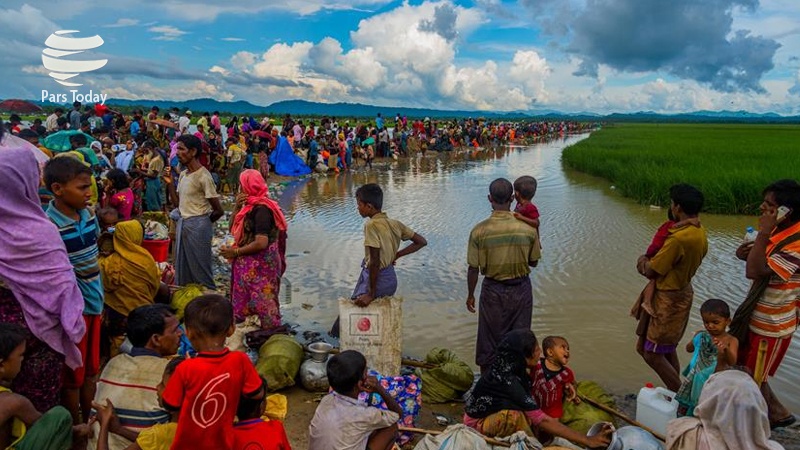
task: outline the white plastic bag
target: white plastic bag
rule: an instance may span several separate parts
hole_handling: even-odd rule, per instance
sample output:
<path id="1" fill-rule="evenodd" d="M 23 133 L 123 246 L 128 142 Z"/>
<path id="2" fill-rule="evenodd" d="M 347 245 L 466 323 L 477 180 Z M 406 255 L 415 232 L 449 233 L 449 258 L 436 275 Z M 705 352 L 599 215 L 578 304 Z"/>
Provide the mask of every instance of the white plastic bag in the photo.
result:
<path id="1" fill-rule="evenodd" d="M 357 306 L 349 299 L 343 298 L 339 299 L 340 323 L 340 344 L 342 350 L 355 350 L 361 352 L 365 357 L 369 367 L 386 376 L 395 376 L 400 374 L 402 343 L 402 297 L 383 297 L 374 300 L 370 305 L 364 308 Z"/>

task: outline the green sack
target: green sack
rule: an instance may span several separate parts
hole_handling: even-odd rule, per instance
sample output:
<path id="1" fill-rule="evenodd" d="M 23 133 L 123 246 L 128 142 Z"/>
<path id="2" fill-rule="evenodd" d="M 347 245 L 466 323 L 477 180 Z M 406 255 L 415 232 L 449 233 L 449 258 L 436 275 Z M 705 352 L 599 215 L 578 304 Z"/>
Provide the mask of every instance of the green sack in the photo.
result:
<path id="1" fill-rule="evenodd" d="M 422 397 L 424 403 L 443 403 L 458 399 L 472 386 L 474 379 L 473 371 L 466 363 L 456 357 L 454 353 L 446 349 L 434 348 L 427 354 L 425 362 L 437 365 L 432 369 L 417 369 L 416 374 L 422 381 Z"/>
<path id="2" fill-rule="evenodd" d="M 183 319 L 185 309 L 189 302 L 197 297 L 202 296 L 206 288 L 202 285 L 198 284 L 190 284 L 181 288 L 172 295 L 171 306 L 176 312 L 176 316 L 181 322 Z"/>
<path id="3" fill-rule="evenodd" d="M 277 334 L 270 337 L 262 346 L 259 351 L 259 358 L 256 368 L 257 372 L 266 379 L 268 391 L 274 391 L 295 385 L 295 378 L 303 361 L 304 355 L 303 347 L 291 336 L 283 334 Z"/>
<path id="4" fill-rule="evenodd" d="M 577 405 L 571 402 L 564 402 L 563 413 L 560 421 L 572 429 L 582 434 L 586 434 L 593 425 L 598 422 L 606 422 L 615 423 L 613 416 L 595 407 L 584 401 Z M 592 381 L 582 381 L 577 383 L 577 391 L 579 396 L 586 397 L 611 408 L 616 409 L 613 397 L 606 393 L 604 389 L 598 384 Z"/>

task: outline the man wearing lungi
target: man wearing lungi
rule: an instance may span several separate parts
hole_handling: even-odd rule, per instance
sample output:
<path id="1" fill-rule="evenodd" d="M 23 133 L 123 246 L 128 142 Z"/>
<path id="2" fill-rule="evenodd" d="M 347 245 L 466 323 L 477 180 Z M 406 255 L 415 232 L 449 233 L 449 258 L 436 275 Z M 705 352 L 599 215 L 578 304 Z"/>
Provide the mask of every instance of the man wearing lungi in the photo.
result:
<path id="1" fill-rule="evenodd" d="M 211 244 L 213 236 L 213 223 L 224 215 L 213 179 L 209 171 L 197 160 L 203 150 L 200 139 L 193 135 L 185 134 L 178 137 L 177 156 L 184 170 L 180 173 L 177 190 L 172 183 L 168 183 L 172 203 L 178 206 L 177 210 L 173 210 L 170 217 L 178 223 L 176 235 L 175 268 L 177 284 L 182 286 L 194 283 L 203 285 L 211 289 L 216 287 L 213 277 Z"/>
<path id="2" fill-rule="evenodd" d="M 510 209 L 513 197 L 513 186 L 508 180 L 501 178 L 490 183 L 488 199 L 493 210 L 490 217 L 476 225 L 471 231 L 468 244 L 468 294 L 466 305 L 468 311 L 475 313 L 474 291 L 477 285 L 479 272 L 484 275 L 480 294 L 479 323 L 476 348 L 476 362 L 483 374 L 491 365 L 496 347 L 507 332 L 517 329 L 531 329 L 533 295 L 530 278 L 530 267 L 535 267 L 541 255 L 538 233 L 536 229 L 517 219 Z"/>
<path id="3" fill-rule="evenodd" d="M 692 279 L 708 250 L 707 235 L 698 218 L 704 202 L 703 194 L 696 188 L 687 184 L 677 184 L 670 187 L 671 211 L 676 221 L 684 223 L 670 229 L 662 247 L 652 258 L 640 257 L 636 268 L 642 275 L 656 282 L 644 290 L 635 308 L 635 314 L 639 318 L 637 350 L 646 362 L 658 375 L 668 389 L 677 392 L 681 385 L 680 366 L 676 350 L 688 324 L 693 298 Z"/>
<path id="4" fill-rule="evenodd" d="M 797 419 L 779 400 L 768 384 L 768 377 L 774 376 L 786 353 L 800 321 L 800 186 L 796 180 L 784 179 L 775 182 L 764 188 L 757 236 L 754 242 L 743 243 L 737 251 L 737 257 L 746 261 L 746 278 L 753 280 L 748 296 L 737 310 L 730 330 L 739 340 L 739 363 L 746 366 L 763 381 L 762 392 L 767 402 L 769 419 L 772 428 L 785 427 L 793 424 Z M 757 374 L 760 342 L 765 342 L 766 348 L 762 355 L 761 373 Z"/>

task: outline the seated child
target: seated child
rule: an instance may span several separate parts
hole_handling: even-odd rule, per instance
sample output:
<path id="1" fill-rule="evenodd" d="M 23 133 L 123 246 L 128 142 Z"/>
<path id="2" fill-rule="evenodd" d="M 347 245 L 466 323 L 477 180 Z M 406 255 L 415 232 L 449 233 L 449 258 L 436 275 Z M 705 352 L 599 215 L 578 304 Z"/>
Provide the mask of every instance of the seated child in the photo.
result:
<path id="1" fill-rule="evenodd" d="M 128 446 L 126 450 L 170 450 L 177 430 L 178 413 L 173 411 L 170 423 L 154 425 L 141 431 L 135 441 Z M 107 399 L 105 406 L 94 402 L 93 406 L 97 411 L 97 415 L 100 427 L 97 450 L 109 450 L 108 433 L 117 433 L 122 427 L 114 411 L 114 405 Z M 156 393 L 159 404 L 163 406 L 161 397 L 170 378 L 180 363 L 186 360 L 182 357 L 177 357 L 169 362 L 165 367 L 161 382 L 156 387 Z"/>
<path id="2" fill-rule="evenodd" d="M 20 371 L 26 347 L 26 331 L 18 325 L 7 323 L 0 323 L 0 449 L 21 450 L 66 450 L 72 446 L 73 436 L 77 439 L 87 437 L 89 429 L 88 425 L 82 424 L 73 427 L 71 414 L 62 406 L 56 406 L 43 414 L 35 409 L 32 403 L 26 397 L 13 393 L 9 388 Z"/>
<path id="3" fill-rule="evenodd" d="M 697 331 L 691 342 L 687 344 L 686 351 L 693 353 L 692 360 L 683 372 L 685 380 L 681 385 L 676 397 L 680 405 L 679 415 L 693 416 L 694 409 L 699 399 L 704 384 L 713 373 L 725 370 L 736 364 L 738 353 L 738 339 L 727 332 L 727 328 L 731 321 L 729 307 L 724 301 L 717 299 L 708 299 L 701 307 L 701 314 L 705 330 Z"/>
<path id="4" fill-rule="evenodd" d="M 241 397 L 259 400 L 264 398 L 265 388 L 262 378 L 258 374 L 248 356 L 242 352 L 228 350 L 224 342 L 235 331 L 232 304 L 223 296 L 211 294 L 197 297 L 186 305 L 184 316 L 187 337 L 197 351 L 197 356 L 182 363 L 171 377 L 162 395 L 163 407 L 169 411 L 180 411 L 175 439 L 171 450 L 232 449 L 234 444 L 233 429 L 234 418 Z"/>
<path id="5" fill-rule="evenodd" d="M 540 215 L 537 207 L 531 202 L 536 192 L 537 186 L 537 182 L 535 178 L 530 176 L 523 176 L 518 178 L 514 182 L 514 193 L 517 204 L 514 211 L 515 218 L 524 222 L 536 229 L 538 234 L 540 221 L 539 220 Z"/>
<path id="6" fill-rule="evenodd" d="M 536 365 L 530 374 L 532 385 L 532 395 L 543 412 L 553 418 L 560 419 L 563 414 L 563 401 L 581 402 L 577 397 L 574 373 L 567 366 L 569 358 L 569 345 L 565 338 L 556 336 L 547 336 L 542 343 L 542 348 L 544 356 Z"/>
<path id="7" fill-rule="evenodd" d="M 117 224 L 120 220 L 118 211 L 114 208 L 106 207 L 98 210 L 96 215 L 101 234 L 98 238 L 97 245 L 101 256 L 109 256 L 114 252 L 113 239 L 113 232 Z"/>
<path id="8" fill-rule="evenodd" d="M 327 376 L 333 391 L 322 399 L 309 426 L 309 450 L 387 450 L 392 448 L 397 437 L 397 423 L 403 411 L 393 398 L 386 393 L 376 378 L 367 376 L 366 358 L 357 351 L 348 350 L 332 357 L 327 364 Z M 359 391 L 374 392 L 381 396 L 391 411 L 385 411 L 358 401 Z"/>
<path id="9" fill-rule="evenodd" d="M 262 420 L 266 404 L 266 399 L 260 400 L 241 398 L 237 412 L 238 421 L 234 426 L 234 450 L 241 450 L 257 449 L 264 450 L 291 450 L 283 424 L 277 420 Z"/>

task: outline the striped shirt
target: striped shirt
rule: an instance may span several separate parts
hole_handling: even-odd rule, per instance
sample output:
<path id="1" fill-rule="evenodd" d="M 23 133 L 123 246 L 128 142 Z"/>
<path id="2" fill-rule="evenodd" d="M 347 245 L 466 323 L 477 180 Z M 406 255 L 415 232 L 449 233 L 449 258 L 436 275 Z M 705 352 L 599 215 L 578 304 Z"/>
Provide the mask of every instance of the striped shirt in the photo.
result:
<path id="1" fill-rule="evenodd" d="M 540 260 L 541 254 L 539 240 L 536 229 L 515 218 L 511 211 L 493 211 L 489 218 L 477 224 L 470 233 L 467 256 L 468 265 L 473 268 L 478 268 L 485 277 L 498 281 L 502 281 L 527 276 L 530 272 L 530 263 Z"/>
<path id="2" fill-rule="evenodd" d="M 73 266 L 78 285 L 84 298 L 84 315 L 100 315 L 103 310 L 104 293 L 98 260 L 98 254 L 97 239 L 99 235 L 99 228 L 95 216 L 86 209 L 79 210 L 80 219 L 76 221 L 60 212 L 55 206 L 52 200 L 46 211 L 49 218 L 56 226 L 66 247 L 70 262 Z"/>
<path id="3" fill-rule="evenodd" d="M 162 380 L 163 373 L 169 359 L 141 352 L 142 349 L 134 348 L 140 356 L 121 354 L 108 361 L 97 382 L 97 388 L 94 400 L 103 404 L 107 398 L 111 401 L 122 426 L 134 431 L 141 431 L 158 424 L 163 424 L 170 420 L 171 415 L 158 404 L 157 386 Z M 109 433 L 109 449 L 114 450 L 124 450 L 132 443 L 118 434 Z M 95 434 L 90 440 L 89 448 L 95 448 L 99 427 L 94 425 Z"/>
<path id="4" fill-rule="evenodd" d="M 750 324 L 750 330 L 762 336 L 780 338 L 793 334 L 797 328 L 800 315 L 800 241 L 796 241 L 787 245 L 780 251 L 775 253 L 768 257 L 767 264 L 773 271 L 767 289 L 756 305 Z M 800 221 L 786 229 L 772 235 L 766 250 L 768 255 L 773 248 L 782 240 L 789 236 L 800 233 Z"/>

